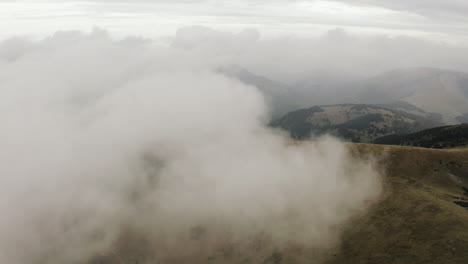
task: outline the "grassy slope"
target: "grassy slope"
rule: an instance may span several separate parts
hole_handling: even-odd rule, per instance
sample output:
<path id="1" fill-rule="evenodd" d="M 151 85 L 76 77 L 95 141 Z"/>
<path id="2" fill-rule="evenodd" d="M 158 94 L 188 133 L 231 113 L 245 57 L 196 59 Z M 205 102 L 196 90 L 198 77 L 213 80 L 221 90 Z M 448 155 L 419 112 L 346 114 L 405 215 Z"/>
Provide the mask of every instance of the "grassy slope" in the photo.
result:
<path id="1" fill-rule="evenodd" d="M 468 187 L 468 149 L 439 150 L 409 147 L 360 144 L 349 143 L 349 146 L 359 157 L 371 153 L 379 157 L 386 170 L 384 192 L 382 199 L 367 215 L 355 219 L 346 227 L 340 247 L 325 254 L 331 256 L 325 264 L 369 263 L 386 264 L 448 263 L 453 264 L 468 263 L 468 210 L 453 203 L 468 198 L 468 194 L 464 194 L 462 187 Z M 258 248 L 249 242 L 241 245 L 220 244 L 214 247 L 220 251 L 209 258 L 192 259 L 186 262 L 176 261 L 158 262 L 162 263 L 265 263 L 275 264 L 312 263 L 320 263 L 321 253 L 312 251 L 299 247 L 291 247 L 277 251 L 266 244 Z M 145 259 L 152 259 L 157 247 L 148 247 L 144 234 L 131 234 L 124 235 L 116 247 L 116 254 L 95 259 L 89 263 L 96 264 L 132 263 L 146 264 Z M 180 249 L 178 254 L 185 254 L 188 248 Z"/>
<path id="2" fill-rule="evenodd" d="M 468 210 L 453 203 L 468 198 L 468 194 L 464 193 L 462 186 L 468 187 L 468 149 L 440 150 L 434 150 L 410 147 L 384 146 L 358 144 L 351 146 L 358 153 L 366 152 L 385 153 L 386 166 L 385 187 L 385 195 L 382 201 L 367 215 L 355 220 L 343 236 L 343 244 L 328 263 L 402 263 L 468 263 Z"/>

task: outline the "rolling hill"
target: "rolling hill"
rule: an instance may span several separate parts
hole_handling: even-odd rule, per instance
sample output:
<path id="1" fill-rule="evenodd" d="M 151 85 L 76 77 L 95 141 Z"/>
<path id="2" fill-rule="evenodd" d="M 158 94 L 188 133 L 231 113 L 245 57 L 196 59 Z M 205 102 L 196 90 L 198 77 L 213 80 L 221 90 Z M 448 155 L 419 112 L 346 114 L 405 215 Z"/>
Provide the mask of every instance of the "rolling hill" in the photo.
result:
<path id="1" fill-rule="evenodd" d="M 324 134 L 331 134 L 348 141 L 357 142 L 371 142 L 375 139 L 386 135 L 397 134 L 405 134 L 440 125 L 440 122 L 429 117 L 391 109 L 390 107 L 386 107 L 374 105 L 366 105 L 344 104 L 341 105 L 317 106 L 305 109 L 301 109 L 290 113 L 272 123 L 273 127 L 281 128 L 289 132 L 292 137 L 296 139 L 303 139 Z"/>

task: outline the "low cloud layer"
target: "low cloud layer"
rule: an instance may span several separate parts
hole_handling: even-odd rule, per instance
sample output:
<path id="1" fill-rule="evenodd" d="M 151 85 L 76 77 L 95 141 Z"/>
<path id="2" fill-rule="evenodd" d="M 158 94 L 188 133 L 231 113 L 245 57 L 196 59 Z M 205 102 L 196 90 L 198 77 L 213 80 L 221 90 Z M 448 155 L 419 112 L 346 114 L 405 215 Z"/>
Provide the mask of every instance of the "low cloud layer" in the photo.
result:
<path id="1" fill-rule="evenodd" d="M 281 37 L 270 39 L 261 38 L 261 32 L 254 30 L 245 30 L 238 33 L 230 33 L 199 26 L 193 26 L 180 29 L 172 40 L 172 45 L 177 48 L 189 50 L 207 56 L 217 58 L 225 62 L 240 65 L 255 73 L 290 84 L 307 80 L 314 80 L 317 76 L 321 78 L 328 76 L 336 80 L 343 78 L 367 78 L 383 72 L 399 68 L 418 67 L 433 67 L 464 71 L 468 71 L 468 49 L 464 46 L 453 44 L 449 42 L 435 42 L 417 38 L 400 36 L 392 37 L 376 34 L 372 34 L 364 36 L 351 33 L 344 29 L 336 28 L 314 38 L 288 37 Z"/>
<path id="2" fill-rule="evenodd" d="M 188 49 L 159 47 L 140 39 L 111 40 L 103 30 L 90 33 L 63 32 L 36 43 L 16 38 L 0 43 L 0 119 L 3 127 L 0 133 L 0 211 L 0 262 L 13 264 L 32 263 L 83 263 L 94 256 L 105 255 L 126 247 L 123 229 L 142 234 L 152 254 L 147 260 L 185 260 L 206 257 L 222 251 L 222 245 L 243 245 L 262 233 L 274 248 L 282 248 L 291 243 L 297 243 L 307 248 L 319 249 L 337 246 L 340 226 L 352 217 L 365 211 L 380 192 L 379 175 L 373 161 L 354 158 L 343 144 L 329 137 L 314 143 L 294 143 L 278 132 L 266 127 L 268 111 L 259 90 L 218 74 L 216 70 L 224 60 Z M 240 35 L 247 42 L 257 39 L 253 31 Z"/>

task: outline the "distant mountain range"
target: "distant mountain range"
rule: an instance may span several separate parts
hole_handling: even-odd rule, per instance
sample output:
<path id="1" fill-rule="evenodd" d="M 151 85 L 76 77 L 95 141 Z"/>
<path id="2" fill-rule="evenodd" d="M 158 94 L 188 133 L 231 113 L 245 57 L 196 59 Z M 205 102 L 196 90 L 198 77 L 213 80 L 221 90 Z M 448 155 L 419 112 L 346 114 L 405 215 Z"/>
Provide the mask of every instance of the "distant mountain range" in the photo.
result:
<path id="1" fill-rule="evenodd" d="M 462 125 L 446 126 L 429 129 L 406 135 L 390 135 L 375 139 L 373 143 L 379 144 L 413 146 L 431 148 L 451 148 L 468 146 L 468 124 L 460 124 Z"/>
<path id="2" fill-rule="evenodd" d="M 387 103 L 392 103 L 398 101 L 403 101 L 415 106 L 425 111 L 440 114 L 444 122 L 448 124 L 455 124 L 460 122 L 459 119 L 468 112 L 468 73 L 431 68 L 411 68 L 409 69 L 400 69 L 384 73 L 373 78 L 366 80 L 350 84 L 348 89 L 354 92 L 347 101 L 358 103 L 370 103 L 374 104 Z"/>
<path id="3" fill-rule="evenodd" d="M 394 105 L 393 109 L 418 115 L 429 116 L 433 118 L 438 116 L 443 123 L 449 125 L 468 121 L 468 73 L 432 68 L 416 68 L 398 69 L 384 73 L 368 79 L 356 81 L 351 81 L 347 78 L 341 78 L 337 76 L 335 81 L 329 73 L 321 79 L 320 74 L 311 74 L 311 78 L 316 81 L 310 80 L 287 85 L 252 73 L 242 67 L 231 65 L 220 69 L 220 71 L 231 78 L 235 78 L 247 84 L 258 87 L 266 96 L 272 108 L 272 118 L 276 119 L 288 113 L 298 109 L 309 108 L 315 105 L 355 104 Z"/>
<path id="4" fill-rule="evenodd" d="M 324 134 L 331 134 L 348 141 L 359 142 L 371 142 L 375 139 L 383 136 L 395 134 L 402 135 L 441 125 L 440 121 L 431 118 L 422 111 L 420 115 L 392 109 L 393 105 L 385 106 L 387 107 L 375 105 L 351 104 L 318 106 L 294 111 L 272 122 L 271 125 L 288 131 L 293 138 L 299 139 L 303 139 Z"/>
<path id="5" fill-rule="evenodd" d="M 254 74 L 241 67 L 234 65 L 228 65 L 218 69 L 219 72 L 227 76 L 238 80 L 248 85 L 256 86 L 264 95 L 271 109 L 271 114 L 273 118 L 279 117 L 290 111 L 297 109 L 297 106 L 290 100 L 292 88 L 285 84 L 275 81 L 269 79 L 259 75 Z"/>

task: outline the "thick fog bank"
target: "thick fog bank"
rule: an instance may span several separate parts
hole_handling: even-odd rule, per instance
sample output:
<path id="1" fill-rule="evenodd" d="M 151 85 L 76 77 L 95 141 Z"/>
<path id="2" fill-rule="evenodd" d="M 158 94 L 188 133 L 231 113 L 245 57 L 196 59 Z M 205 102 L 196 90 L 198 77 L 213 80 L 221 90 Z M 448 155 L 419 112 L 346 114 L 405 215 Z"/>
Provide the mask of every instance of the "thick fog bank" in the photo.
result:
<path id="1" fill-rule="evenodd" d="M 0 170 L 0 262 L 13 264 L 36 263 L 81 263 L 116 247 L 116 243 L 125 244 L 122 230 L 133 230 L 137 233 L 143 233 L 152 253 L 150 261 L 186 259 L 213 254 L 220 242 L 241 243 L 263 233 L 277 249 L 293 242 L 311 248 L 325 248 L 337 245 L 340 227 L 351 217 L 364 212 L 380 193 L 379 174 L 372 160 L 353 157 L 343 144 L 331 138 L 325 138 L 318 142 L 298 144 L 265 126 L 268 110 L 259 91 L 218 73 L 216 60 L 192 51 L 154 46 L 140 39 L 112 40 L 103 32 L 97 31 L 87 35 L 77 32 L 59 33 L 40 42 L 13 39 L 0 43 Z"/>

